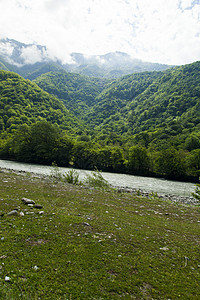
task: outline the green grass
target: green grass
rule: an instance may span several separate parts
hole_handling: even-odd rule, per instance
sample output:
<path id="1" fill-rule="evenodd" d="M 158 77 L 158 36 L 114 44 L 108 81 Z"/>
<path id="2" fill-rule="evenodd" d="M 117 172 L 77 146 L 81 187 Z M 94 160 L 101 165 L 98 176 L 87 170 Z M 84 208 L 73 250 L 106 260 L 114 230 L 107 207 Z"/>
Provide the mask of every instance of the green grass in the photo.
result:
<path id="1" fill-rule="evenodd" d="M 0 219 L 0 299 L 137 299 L 200 299 L 200 291 L 199 287 L 200 277 L 200 207 L 181 205 L 162 201 L 153 196 L 150 200 L 143 197 L 109 191 L 104 191 L 62 183 L 54 184 L 47 180 L 28 176 L 29 175 L 0 172 L 0 213 L 5 213 Z M 44 207 L 40 210 L 28 207 L 21 202 L 22 197 L 30 198 Z M 8 212 L 16 208 L 25 213 L 24 217 L 16 216 L 7 216 Z M 10 276 L 10 282 L 5 281 L 6 276 Z M 38 214 L 42 209 L 45 214 Z"/>

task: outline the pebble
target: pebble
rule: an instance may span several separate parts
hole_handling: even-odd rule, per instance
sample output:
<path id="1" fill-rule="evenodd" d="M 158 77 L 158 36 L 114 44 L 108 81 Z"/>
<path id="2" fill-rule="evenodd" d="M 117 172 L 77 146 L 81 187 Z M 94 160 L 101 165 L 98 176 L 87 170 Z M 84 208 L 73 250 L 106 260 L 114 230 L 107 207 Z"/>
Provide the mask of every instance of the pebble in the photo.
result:
<path id="1" fill-rule="evenodd" d="M 31 204 L 35 205 L 35 201 L 32 200 L 27 198 L 22 198 L 22 202 L 27 205 L 30 204 Z"/>
<path id="2" fill-rule="evenodd" d="M 11 211 L 6 215 L 11 216 L 17 216 L 18 215 L 18 211 L 17 210 L 13 210 Z"/>
<path id="3" fill-rule="evenodd" d="M 5 276 L 5 280 L 6 282 L 10 282 L 11 278 L 9 276 Z"/>
<path id="4" fill-rule="evenodd" d="M 160 250 L 167 251 L 170 249 L 167 247 L 162 247 L 164 248 L 160 248 Z"/>
<path id="5" fill-rule="evenodd" d="M 86 222 L 81 223 L 86 226 L 90 226 L 90 224 Z"/>
<path id="6" fill-rule="evenodd" d="M 36 204 L 35 203 L 34 208 L 41 209 L 44 207 L 41 205 Z"/>

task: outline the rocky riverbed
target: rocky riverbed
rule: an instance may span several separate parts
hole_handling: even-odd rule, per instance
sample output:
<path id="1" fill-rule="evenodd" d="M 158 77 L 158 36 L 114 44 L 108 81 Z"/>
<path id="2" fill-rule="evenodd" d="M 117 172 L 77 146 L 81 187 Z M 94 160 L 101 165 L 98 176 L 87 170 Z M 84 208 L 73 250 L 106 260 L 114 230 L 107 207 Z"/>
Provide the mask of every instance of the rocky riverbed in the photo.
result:
<path id="1" fill-rule="evenodd" d="M 142 190 L 141 189 L 137 189 L 126 187 L 120 187 L 114 186 L 113 188 L 117 190 L 120 193 L 130 193 L 139 196 L 146 197 L 150 199 L 156 198 L 155 197 L 165 201 L 171 201 L 176 203 L 180 203 L 188 205 L 199 205 L 199 201 L 193 197 L 192 196 L 182 196 L 170 194 L 163 194 L 155 192 Z M 22 171 L 10 169 L 0 168 L 0 172 L 4 172 L 7 173 L 11 172 L 17 174 L 23 175 L 24 176 L 37 177 L 41 179 L 48 180 L 52 180 L 51 176 L 39 174 L 31 172 L 27 173 L 26 171 Z"/>
<path id="2" fill-rule="evenodd" d="M 193 197 L 191 196 L 183 196 L 168 194 L 164 194 L 141 190 L 142 189 L 133 189 L 126 187 L 122 188 L 117 188 L 118 192 L 122 192 L 131 193 L 135 195 L 146 197 L 151 199 L 155 197 L 156 197 L 163 200 L 168 201 L 190 205 L 198 205 L 199 203 L 199 201 Z"/>

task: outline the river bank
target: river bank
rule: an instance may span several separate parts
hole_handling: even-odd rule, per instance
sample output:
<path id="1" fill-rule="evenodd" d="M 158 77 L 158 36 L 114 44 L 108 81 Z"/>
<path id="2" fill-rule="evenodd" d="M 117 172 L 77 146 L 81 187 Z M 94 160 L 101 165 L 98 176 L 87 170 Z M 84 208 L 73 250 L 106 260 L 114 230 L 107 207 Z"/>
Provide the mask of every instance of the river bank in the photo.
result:
<path id="1" fill-rule="evenodd" d="M 127 187 L 115 186 L 111 185 L 111 187 L 115 189 L 119 193 L 129 193 L 134 195 L 139 196 L 145 197 L 149 199 L 156 198 L 160 199 L 164 201 L 171 201 L 175 203 L 179 203 L 187 205 L 199 205 L 199 201 L 193 197 L 192 196 L 183 196 L 170 194 L 166 194 L 149 191 L 141 189 Z M 51 176 L 39 173 L 22 171 L 18 170 L 2 168 L 0 168 L 1 173 L 2 172 L 8 173 L 10 172 L 26 176 L 36 177 L 45 180 L 52 180 Z"/>
<path id="2" fill-rule="evenodd" d="M 127 187 L 129 189 L 133 189 L 137 190 L 145 191 L 156 194 L 156 193 L 164 195 L 175 195 L 187 197 L 190 197 L 193 191 L 195 191 L 195 187 L 194 183 L 175 181 L 158 178 L 132 175 L 116 173 L 102 172 L 101 173 L 103 177 L 110 185 L 121 188 Z M 0 167 L 13 170 L 25 171 L 28 173 L 35 173 L 43 175 L 51 175 L 54 170 L 54 166 L 49 166 L 33 164 L 17 162 L 5 160 L 0 160 Z M 92 171 L 80 169 L 76 169 L 77 174 L 78 173 L 80 181 L 85 181 L 88 175 L 92 175 Z M 60 167 L 56 169 L 60 172 L 63 176 L 73 170 L 70 168 L 66 168 Z"/>

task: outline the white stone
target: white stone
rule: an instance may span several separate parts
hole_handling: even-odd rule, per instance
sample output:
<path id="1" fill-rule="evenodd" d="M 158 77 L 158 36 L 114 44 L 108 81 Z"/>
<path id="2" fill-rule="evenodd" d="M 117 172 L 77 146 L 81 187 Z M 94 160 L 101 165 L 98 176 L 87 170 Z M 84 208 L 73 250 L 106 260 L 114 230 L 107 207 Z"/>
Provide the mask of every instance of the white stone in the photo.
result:
<path id="1" fill-rule="evenodd" d="M 5 276 L 5 281 L 8 282 L 12 279 L 11 278 L 7 276 Z"/>

